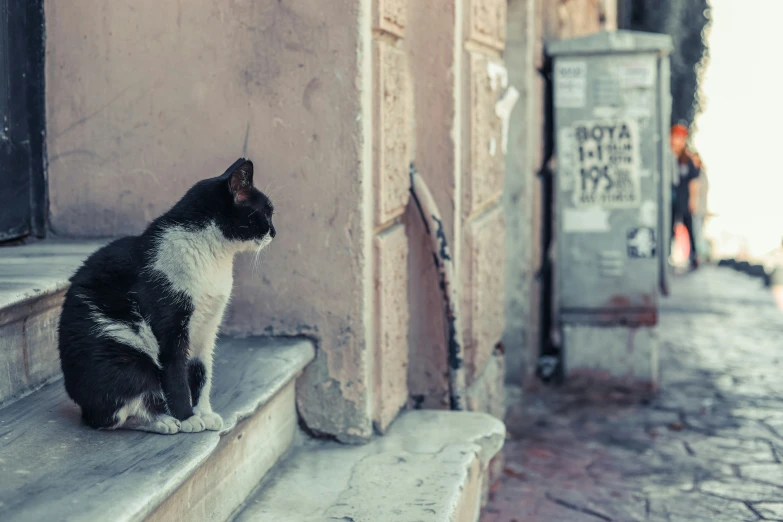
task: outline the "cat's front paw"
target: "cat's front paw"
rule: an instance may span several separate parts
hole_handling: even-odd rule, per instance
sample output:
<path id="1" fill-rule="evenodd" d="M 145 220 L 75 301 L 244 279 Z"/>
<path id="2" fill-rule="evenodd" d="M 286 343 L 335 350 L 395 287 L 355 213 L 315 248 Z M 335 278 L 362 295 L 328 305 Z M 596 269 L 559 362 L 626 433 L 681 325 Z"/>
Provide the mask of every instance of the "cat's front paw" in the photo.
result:
<path id="1" fill-rule="evenodd" d="M 179 432 L 181 428 L 181 423 L 173 417 L 166 415 L 160 415 L 154 420 L 152 422 L 149 427 L 151 432 L 163 434 L 175 434 Z"/>
<path id="2" fill-rule="evenodd" d="M 195 433 L 204 431 L 206 427 L 204 421 L 201 417 L 197 415 L 193 415 L 192 417 L 181 422 L 181 431 L 187 433 Z"/>
<path id="3" fill-rule="evenodd" d="M 202 419 L 205 425 L 205 430 L 218 431 L 223 427 L 223 421 L 220 415 L 210 411 L 206 412 L 201 412 L 196 412 Z"/>

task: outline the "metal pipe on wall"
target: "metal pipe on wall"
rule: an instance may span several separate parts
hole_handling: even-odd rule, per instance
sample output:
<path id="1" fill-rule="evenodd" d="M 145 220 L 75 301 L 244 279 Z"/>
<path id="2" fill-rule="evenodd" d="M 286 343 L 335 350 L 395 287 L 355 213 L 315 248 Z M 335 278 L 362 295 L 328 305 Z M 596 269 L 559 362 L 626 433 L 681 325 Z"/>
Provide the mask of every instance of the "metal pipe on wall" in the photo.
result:
<path id="1" fill-rule="evenodd" d="M 440 213 L 432 195 L 423 179 L 416 171 L 415 166 L 411 163 L 410 170 L 411 185 L 410 192 L 423 221 L 426 231 L 429 236 L 443 301 L 446 322 L 447 360 L 450 406 L 451 410 L 464 410 L 464 401 L 466 389 L 460 303 L 455 285 L 454 262 L 450 252 Z"/>

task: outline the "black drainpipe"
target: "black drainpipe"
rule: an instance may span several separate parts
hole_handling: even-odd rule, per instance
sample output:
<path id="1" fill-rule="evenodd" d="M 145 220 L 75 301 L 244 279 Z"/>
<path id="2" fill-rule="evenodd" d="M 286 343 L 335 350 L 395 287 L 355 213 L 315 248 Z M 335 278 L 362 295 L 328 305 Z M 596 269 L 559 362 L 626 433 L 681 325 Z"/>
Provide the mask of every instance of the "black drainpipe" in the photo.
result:
<path id="1" fill-rule="evenodd" d="M 546 57 L 543 66 L 538 72 L 544 80 L 544 117 L 542 138 L 543 144 L 543 160 L 536 175 L 542 183 L 541 248 L 540 270 L 537 276 L 540 286 L 539 357 L 537 367 L 537 375 L 543 382 L 562 383 L 564 376 L 564 368 L 561 348 L 558 339 L 553 338 L 554 314 L 553 304 L 554 298 L 554 275 L 555 269 L 549 252 L 554 248 L 555 198 L 555 184 L 554 173 L 550 166 L 555 147 L 552 61 Z"/>

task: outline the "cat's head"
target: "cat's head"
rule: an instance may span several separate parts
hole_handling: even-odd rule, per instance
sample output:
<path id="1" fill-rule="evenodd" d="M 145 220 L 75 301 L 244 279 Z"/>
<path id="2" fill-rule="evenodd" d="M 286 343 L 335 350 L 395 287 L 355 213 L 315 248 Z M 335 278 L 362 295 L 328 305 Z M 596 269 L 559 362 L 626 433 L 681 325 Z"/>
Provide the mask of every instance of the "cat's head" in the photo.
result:
<path id="1" fill-rule="evenodd" d="M 268 197 L 254 186 L 253 179 L 254 170 L 252 161 L 240 158 L 219 177 L 205 180 L 214 198 L 216 213 L 215 222 L 227 240 L 237 244 L 237 250 L 258 250 L 268 245 L 277 234 L 272 219 L 274 209 L 272 203 Z"/>

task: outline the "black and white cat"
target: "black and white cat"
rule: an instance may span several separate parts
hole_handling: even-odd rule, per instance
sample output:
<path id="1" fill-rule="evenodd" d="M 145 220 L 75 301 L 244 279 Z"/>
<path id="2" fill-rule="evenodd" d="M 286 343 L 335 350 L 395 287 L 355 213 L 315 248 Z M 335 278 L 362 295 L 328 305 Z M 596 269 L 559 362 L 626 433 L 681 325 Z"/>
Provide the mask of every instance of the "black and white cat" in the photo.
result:
<path id="1" fill-rule="evenodd" d="M 268 197 L 253 186 L 253 163 L 240 158 L 222 176 L 198 181 L 172 209 L 151 223 L 141 235 L 118 239 L 91 255 L 70 280 L 72 284 L 65 297 L 59 328 L 59 350 L 67 393 L 81 407 L 83 420 L 91 427 L 108 429 L 127 428 L 166 434 L 222 429 L 222 418 L 211 410 L 210 399 L 213 351 L 219 326 L 232 290 L 234 254 L 245 251 L 260 251 L 276 237 L 272 219 L 273 207 Z"/>

